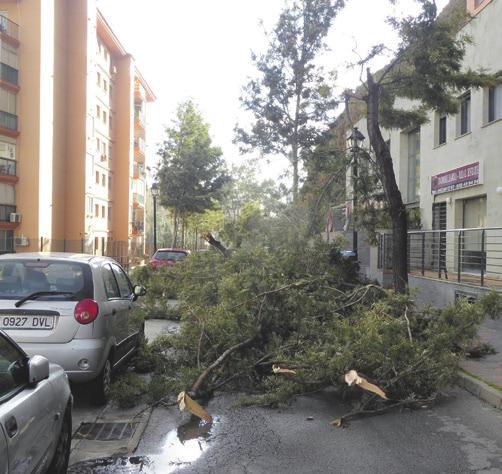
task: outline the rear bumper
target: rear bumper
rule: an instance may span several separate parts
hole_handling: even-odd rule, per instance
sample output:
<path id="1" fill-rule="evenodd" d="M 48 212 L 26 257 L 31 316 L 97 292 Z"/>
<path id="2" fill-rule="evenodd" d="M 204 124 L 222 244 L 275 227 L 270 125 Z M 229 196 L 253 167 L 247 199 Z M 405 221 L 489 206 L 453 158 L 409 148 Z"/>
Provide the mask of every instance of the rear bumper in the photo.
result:
<path id="1" fill-rule="evenodd" d="M 100 372 L 108 355 L 109 348 L 104 339 L 76 339 L 64 344 L 46 343 L 21 343 L 19 344 L 30 357 L 34 355 L 41 355 L 47 358 L 51 362 L 60 365 L 66 372 L 70 381 L 78 383 L 90 381 L 96 377 Z M 87 359 L 90 368 L 85 370 L 81 369 L 77 363 L 83 359 Z"/>

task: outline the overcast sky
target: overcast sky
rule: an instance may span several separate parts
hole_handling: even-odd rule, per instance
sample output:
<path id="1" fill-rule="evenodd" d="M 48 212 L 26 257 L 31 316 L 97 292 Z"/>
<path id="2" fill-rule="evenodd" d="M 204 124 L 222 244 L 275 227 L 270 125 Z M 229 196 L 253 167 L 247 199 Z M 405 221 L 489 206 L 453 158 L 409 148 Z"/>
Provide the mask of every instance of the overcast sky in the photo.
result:
<path id="1" fill-rule="evenodd" d="M 169 124 L 177 104 L 191 97 L 198 105 L 205 119 L 210 125 L 214 144 L 221 146 L 228 161 L 236 163 L 240 160 L 237 148 L 232 144 L 233 130 L 236 122 L 246 122 L 238 100 L 242 87 L 254 73 L 250 57 L 250 51 L 263 52 L 266 46 L 261 19 L 266 29 L 273 27 L 283 5 L 283 0 L 141 0 L 98 0 L 98 5 L 123 44 L 135 58 L 137 65 L 158 98 L 148 109 L 147 149 L 150 166 L 154 164 L 158 144 L 162 139 L 164 126 Z M 363 56 L 373 44 L 384 42 L 390 45 L 396 45 L 396 36 L 384 20 L 393 11 L 388 0 L 349 0 L 346 7 L 335 21 L 328 42 L 330 50 L 321 60 L 327 69 L 336 69 L 338 73 L 337 86 L 339 90 L 357 85 L 358 72 L 347 68 L 347 64 L 357 59 L 354 50 Z M 414 0 L 402 0 L 398 2 L 398 11 L 412 13 L 415 4 Z M 444 7 L 448 0 L 437 0 L 439 8 Z M 273 171 L 278 174 L 278 164 Z"/>

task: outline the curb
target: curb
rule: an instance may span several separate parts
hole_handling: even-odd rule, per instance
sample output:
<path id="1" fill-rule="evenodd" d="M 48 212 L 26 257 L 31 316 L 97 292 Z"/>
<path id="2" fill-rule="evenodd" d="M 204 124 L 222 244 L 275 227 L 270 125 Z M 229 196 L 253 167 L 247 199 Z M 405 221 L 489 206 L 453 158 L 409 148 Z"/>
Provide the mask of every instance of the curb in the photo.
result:
<path id="1" fill-rule="evenodd" d="M 464 372 L 458 372 L 456 383 L 463 388 L 478 398 L 486 402 L 494 407 L 502 410 L 502 391 L 496 389 Z"/>

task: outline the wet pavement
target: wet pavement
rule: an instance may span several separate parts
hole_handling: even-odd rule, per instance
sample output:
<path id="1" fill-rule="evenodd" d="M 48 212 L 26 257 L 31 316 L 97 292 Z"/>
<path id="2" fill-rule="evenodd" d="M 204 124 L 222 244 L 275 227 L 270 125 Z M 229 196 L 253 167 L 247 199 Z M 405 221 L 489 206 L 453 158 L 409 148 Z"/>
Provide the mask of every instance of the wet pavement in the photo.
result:
<path id="1" fill-rule="evenodd" d="M 177 407 L 155 409 L 137 449 L 132 457 L 121 457 L 72 466 L 70 473 L 119 473 L 123 472 L 162 473 L 288 473 L 383 473 L 387 474 L 416 473 L 502 473 L 502 412 L 491 408 L 461 389 L 453 388 L 436 406 L 412 411 L 405 410 L 354 420 L 346 429 L 337 429 L 330 426 L 329 421 L 346 413 L 347 409 L 329 392 L 300 398 L 290 406 L 279 410 L 266 409 L 254 407 L 245 408 L 238 405 L 239 395 L 219 394 L 212 399 L 206 408 L 216 420 L 210 425 L 191 419 L 188 414 L 179 412 Z"/>
<path id="2" fill-rule="evenodd" d="M 87 386 L 83 385 L 72 385 L 72 391 L 74 398 L 74 404 L 72 412 L 72 430 L 73 436 L 70 464 L 76 463 L 83 460 L 116 454 L 131 454 L 137 447 L 148 421 L 151 410 L 144 406 L 140 406 L 127 410 L 116 407 L 110 403 L 100 407 L 94 406 L 91 402 Z M 78 437 L 77 432 L 82 426 L 105 424 L 104 431 L 109 427 L 114 430 L 127 423 L 131 423 L 135 426 L 133 430 L 121 439 L 112 439 L 103 441 L 88 439 L 89 437 Z M 180 323 L 164 320 L 147 320 L 145 326 L 145 336 L 151 341 L 160 335 L 177 331 Z"/>
<path id="3" fill-rule="evenodd" d="M 481 342 L 489 344 L 495 349 L 496 353 L 484 356 L 478 359 L 468 359 L 461 362 L 461 367 L 466 371 L 473 375 L 478 377 L 491 384 L 498 387 L 502 390 L 502 319 L 497 320 L 486 320 L 482 325 L 479 331 L 478 335 Z"/>

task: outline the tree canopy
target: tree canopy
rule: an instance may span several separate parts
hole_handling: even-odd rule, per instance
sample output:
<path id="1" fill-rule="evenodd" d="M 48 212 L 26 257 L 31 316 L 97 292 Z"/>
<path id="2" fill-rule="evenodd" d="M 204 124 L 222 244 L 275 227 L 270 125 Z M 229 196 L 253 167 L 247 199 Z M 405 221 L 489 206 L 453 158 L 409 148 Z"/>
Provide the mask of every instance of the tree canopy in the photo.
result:
<path id="1" fill-rule="evenodd" d="M 320 134 L 328 126 L 330 114 L 334 110 L 336 103 L 333 97 L 329 79 L 316 63 L 316 58 L 325 48 L 324 40 L 337 13 L 345 5 L 342 0 L 292 0 L 287 3 L 274 30 L 268 35 L 269 47 L 265 54 L 258 55 L 253 53 L 252 60 L 257 70 L 257 77 L 253 79 L 245 86 L 241 100 L 243 108 L 252 113 L 254 120 L 249 131 L 237 126 L 235 141 L 240 143 L 243 151 L 258 149 L 265 154 L 281 154 L 289 159 L 293 173 L 293 199 L 297 199 L 299 183 L 299 165 L 305 152 L 317 144 Z"/>
<path id="2" fill-rule="evenodd" d="M 229 180 L 225 168 L 221 149 L 212 145 L 208 125 L 203 119 L 193 102 L 187 101 L 179 105 L 175 118 L 171 127 L 166 128 L 166 137 L 158 153 L 161 157 L 161 162 L 157 174 L 159 185 L 161 205 L 167 207 L 173 212 L 174 220 L 174 246 L 176 242 L 176 233 L 178 216 L 184 221 L 189 214 L 201 213 L 214 206 L 214 201 L 220 197 L 225 183 Z"/>

